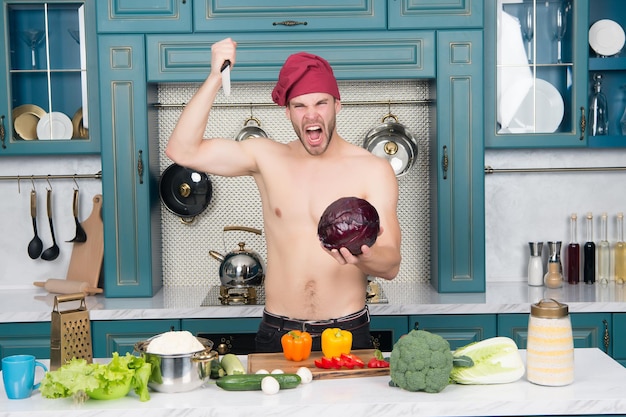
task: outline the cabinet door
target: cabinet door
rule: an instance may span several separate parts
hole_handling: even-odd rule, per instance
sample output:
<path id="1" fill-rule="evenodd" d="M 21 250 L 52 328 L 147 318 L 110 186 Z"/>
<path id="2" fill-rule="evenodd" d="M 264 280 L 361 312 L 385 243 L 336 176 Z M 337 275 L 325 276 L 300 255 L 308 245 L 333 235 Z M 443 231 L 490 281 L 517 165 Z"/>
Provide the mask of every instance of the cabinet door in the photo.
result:
<path id="1" fill-rule="evenodd" d="M 594 27 L 593 25 L 600 20 L 609 19 L 615 22 L 623 28 L 626 28 L 626 13 L 624 13 L 623 3 L 619 0 L 596 0 L 589 3 L 589 12 L 588 25 L 594 28 L 590 32 L 589 39 L 600 52 L 596 52 L 593 48 L 589 48 L 589 70 L 587 79 L 588 83 L 592 82 L 594 75 L 599 74 L 602 78 L 602 91 L 605 95 L 608 109 L 608 134 L 592 136 L 588 130 L 587 140 L 590 147 L 626 147 L 626 102 L 624 98 L 626 94 L 626 60 L 623 47 L 616 55 L 609 55 L 619 48 L 620 42 L 614 43 L 614 39 L 619 39 L 619 32 L 613 32 L 614 28 L 603 27 L 604 22 L 600 23 Z M 596 33 L 612 33 L 611 38 L 593 35 Z M 605 46 L 600 49 L 597 44 Z M 592 88 L 588 88 L 589 94 Z"/>
<path id="2" fill-rule="evenodd" d="M 612 318 L 610 313 L 572 313 L 570 316 L 572 327 L 575 348 L 585 348 L 598 347 L 608 354 L 612 354 L 609 329 L 611 328 Z M 504 336 L 512 338 L 520 349 L 525 349 L 527 345 L 528 322 L 529 318 L 527 314 L 502 314 L 498 316 L 498 336 Z"/>
<path id="3" fill-rule="evenodd" d="M 153 336 L 169 331 L 176 330 L 180 330 L 180 320 L 119 320 L 115 321 L 91 321 L 92 326 L 93 358 L 108 358 L 112 357 L 113 352 L 117 352 L 122 356 L 128 352 L 133 353 L 135 343 L 145 340 Z"/>
<path id="4" fill-rule="evenodd" d="M 100 114 L 102 121 L 102 169 L 104 239 L 105 246 L 104 263 L 104 289 L 106 297 L 151 297 L 162 285 L 162 279 L 158 189 L 158 158 L 149 158 L 150 151 L 158 153 L 158 146 L 149 147 L 149 125 L 156 129 L 156 122 L 149 123 L 154 114 L 149 112 L 146 100 L 157 101 L 151 97 L 156 86 L 148 86 L 145 77 L 145 48 L 143 35 L 99 35 L 102 110 Z M 156 132 L 152 132 L 153 137 L 157 137 Z"/>
<path id="5" fill-rule="evenodd" d="M 126 0 L 99 0 L 93 2 L 97 4 L 97 30 L 101 33 L 157 33 L 178 32 L 183 33 L 192 31 L 192 9 L 191 0 L 152 0 L 148 1 Z"/>
<path id="6" fill-rule="evenodd" d="M 432 142 L 431 156 L 435 158 L 431 165 L 431 183 L 434 187 L 431 212 L 431 283 L 440 292 L 485 292 L 484 189 L 484 160 L 482 118 L 483 101 L 482 44 L 482 30 L 469 31 L 441 31 L 437 33 L 437 140 Z"/>
<path id="7" fill-rule="evenodd" d="M 51 327 L 50 322 L 39 322 L 37 323 L 6 323 L 0 324 L 0 357 L 4 357 L 19 354 L 28 354 L 36 356 L 39 359 L 50 359 L 50 335 Z"/>
<path id="8" fill-rule="evenodd" d="M 39 155 L 95 153 L 99 151 L 98 87 L 95 31 L 91 30 L 96 22 L 93 3 L 58 1 L 28 3 L 13 1 L 3 1 L 0 13 L 0 20 L 6 23 L 0 33 L 0 64 L 3 75 L 1 83 L 0 125 L 5 129 L 0 132 L 0 155 Z"/>
<path id="9" fill-rule="evenodd" d="M 415 28 L 426 29 L 430 28 L 434 29 L 455 28 L 482 28 L 483 24 L 483 0 L 461 0 L 452 2 L 437 0 L 395 0 L 388 2 L 388 25 L 389 29 L 411 29 Z"/>
<path id="10" fill-rule="evenodd" d="M 409 321 L 412 325 L 412 329 L 425 330 L 441 336 L 449 342 L 452 350 L 459 348 L 473 342 L 496 336 L 496 315 L 415 315 L 409 317 Z"/>
<path id="11" fill-rule="evenodd" d="M 269 33 L 243 34 L 237 35 L 237 63 L 231 74 L 233 81 L 275 81 L 278 73 L 285 60 L 290 54 L 304 50 L 324 57 L 330 62 L 337 78 L 355 80 L 435 78 L 435 40 L 433 31 L 403 31 L 394 33 L 386 32 L 364 35 L 347 32 L 342 33 L 330 32 L 318 33 L 313 37 L 309 34 L 273 34 Z M 223 35 L 196 34 L 192 35 L 147 35 L 148 82 L 204 81 L 210 71 L 211 45 L 221 39 Z"/>
<path id="12" fill-rule="evenodd" d="M 586 115 L 588 97 L 587 88 L 587 57 L 588 53 L 587 30 L 588 1 L 527 0 L 516 2 L 503 2 L 488 0 L 485 6 L 485 37 L 487 41 L 485 57 L 485 142 L 487 147 L 501 148 L 560 147 L 578 147 L 587 145 L 586 129 L 590 122 Z"/>
<path id="13" fill-rule="evenodd" d="M 618 361 L 624 366 L 626 366 L 626 335 L 623 330 L 626 329 L 626 313 L 614 313 L 612 317 L 613 319 L 611 335 L 612 337 L 613 357 Z"/>
<path id="14" fill-rule="evenodd" d="M 339 2 L 332 0 L 275 0 L 271 2 L 264 2 L 253 0 L 222 0 L 218 2 L 211 0 L 194 0 L 194 31 L 209 31 L 226 33 L 239 32 L 252 32 L 256 33 L 265 31 L 293 33 L 303 31 L 338 30 L 364 30 L 385 29 L 387 22 L 386 0 L 343 0 Z"/>

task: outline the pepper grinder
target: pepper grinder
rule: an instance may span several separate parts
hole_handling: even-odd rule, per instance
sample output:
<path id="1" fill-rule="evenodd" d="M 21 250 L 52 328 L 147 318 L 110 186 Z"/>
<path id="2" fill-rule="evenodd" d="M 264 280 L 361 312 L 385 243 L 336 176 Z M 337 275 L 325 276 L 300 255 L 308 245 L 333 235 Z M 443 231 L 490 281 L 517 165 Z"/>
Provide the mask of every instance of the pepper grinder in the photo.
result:
<path id="1" fill-rule="evenodd" d="M 549 288 L 560 288 L 562 285 L 562 267 L 560 259 L 561 241 L 557 241 L 553 242 L 548 242 L 549 249 L 548 270 L 544 278 L 545 285 Z"/>
<path id="2" fill-rule="evenodd" d="M 530 255 L 528 265 L 528 285 L 533 286 L 543 286 L 544 280 L 543 263 L 542 256 L 543 242 L 529 242 L 530 251 Z"/>

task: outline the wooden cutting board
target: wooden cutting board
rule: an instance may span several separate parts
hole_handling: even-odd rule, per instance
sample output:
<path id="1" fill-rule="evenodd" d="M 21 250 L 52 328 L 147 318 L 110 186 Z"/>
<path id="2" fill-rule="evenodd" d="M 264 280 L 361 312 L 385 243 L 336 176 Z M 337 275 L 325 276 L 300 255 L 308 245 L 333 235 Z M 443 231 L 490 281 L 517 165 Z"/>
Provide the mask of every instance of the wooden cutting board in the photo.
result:
<path id="1" fill-rule="evenodd" d="M 312 352 L 309 358 L 304 361 L 296 362 L 287 360 L 282 353 L 253 353 L 248 355 L 247 373 L 256 373 L 259 369 L 264 369 L 270 372 L 275 369 L 281 369 L 286 373 L 295 373 L 301 366 L 308 367 L 311 371 L 314 379 L 348 378 L 353 377 L 358 377 L 381 376 L 389 375 L 389 368 L 367 368 L 367 363 L 374 355 L 374 349 L 368 349 L 366 350 L 353 350 L 352 353 L 360 357 L 365 363 L 365 367 L 361 368 L 349 369 L 345 368 L 339 369 L 322 369 L 315 366 L 314 361 L 323 357 L 322 352 Z"/>
<path id="2" fill-rule="evenodd" d="M 104 249 L 103 230 L 103 225 L 101 213 L 102 209 L 102 194 L 96 194 L 93 198 L 93 208 L 89 217 L 81 223 L 86 233 L 87 237 L 86 242 L 74 242 L 66 279 L 72 281 L 78 281 L 85 282 L 91 287 L 98 287 L 98 284 L 102 266 Z"/>

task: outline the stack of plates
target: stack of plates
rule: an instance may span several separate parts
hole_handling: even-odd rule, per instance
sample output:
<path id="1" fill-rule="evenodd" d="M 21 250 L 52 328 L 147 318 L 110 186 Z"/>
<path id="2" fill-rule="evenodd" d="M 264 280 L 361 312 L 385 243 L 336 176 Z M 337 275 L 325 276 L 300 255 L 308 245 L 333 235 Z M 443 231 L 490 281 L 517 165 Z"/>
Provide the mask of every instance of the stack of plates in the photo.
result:
<path id="1" fill-rule="evenodd" d="M 19 138 L 25 140 L 34 140 L 38 139 L 42 140 L 57 139 L 72 139 L 74 132 L 74 125 L 66 114 L 59 112 L 54 112 L 48 113 L 39 106 L 32 104 L 25 104 L 15 108 L 12 113 L 14 130 Z"/>
<path id="2" fill-rule="evenodd" d="M 556 131 L 561 123 L 564 115 L 564 102 L 562 97 L 558 90 L 550 83 L 542 79 L 537 78 L 529 90 L 524 91 L 525 96 L 521 103 L 515 112 L 508 126 L 503 126 L 502 133 L 552 133 Z M 512 93 L 514 89 L 509 89 L 502 96 L 502 104 L 506 106 L 508 101 L 515 101 Z"/>

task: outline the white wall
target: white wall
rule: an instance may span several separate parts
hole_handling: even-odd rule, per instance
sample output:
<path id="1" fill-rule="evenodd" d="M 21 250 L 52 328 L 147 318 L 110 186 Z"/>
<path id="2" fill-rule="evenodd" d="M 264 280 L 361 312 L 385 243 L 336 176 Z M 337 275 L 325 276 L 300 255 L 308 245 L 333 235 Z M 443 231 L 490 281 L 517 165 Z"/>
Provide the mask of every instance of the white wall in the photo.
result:
<path id="1" fill-rule="evenodd" d="M 578 213 L 578 241 L 583 242 L 586 238 L 584 216 L 588 211 L 594 214 L 594 240 L 599 240 L 600 214 L 606 211 L 609 217 L 608 240 L 613 243 L 616 239 L 616 214 L 621 211 L 626 213 L 626 171 L 608 172 L 528 173 L 499 173 L 485 175 L 486 237 L 486 269 L 488 281 L 515 281 L 526 280 L 529 252 L 528 241 L 563 241 L 564 246 L 570 241 L 569 218 L 572 213 Z M 597 150 L 591 149 L 554 151 L 531 150 L 486 151 L 485 165 L 495 168 L 574 167 L 626 167 L 626 149 Z M 547 250 L 544 246 L 544 258 Z"/>

